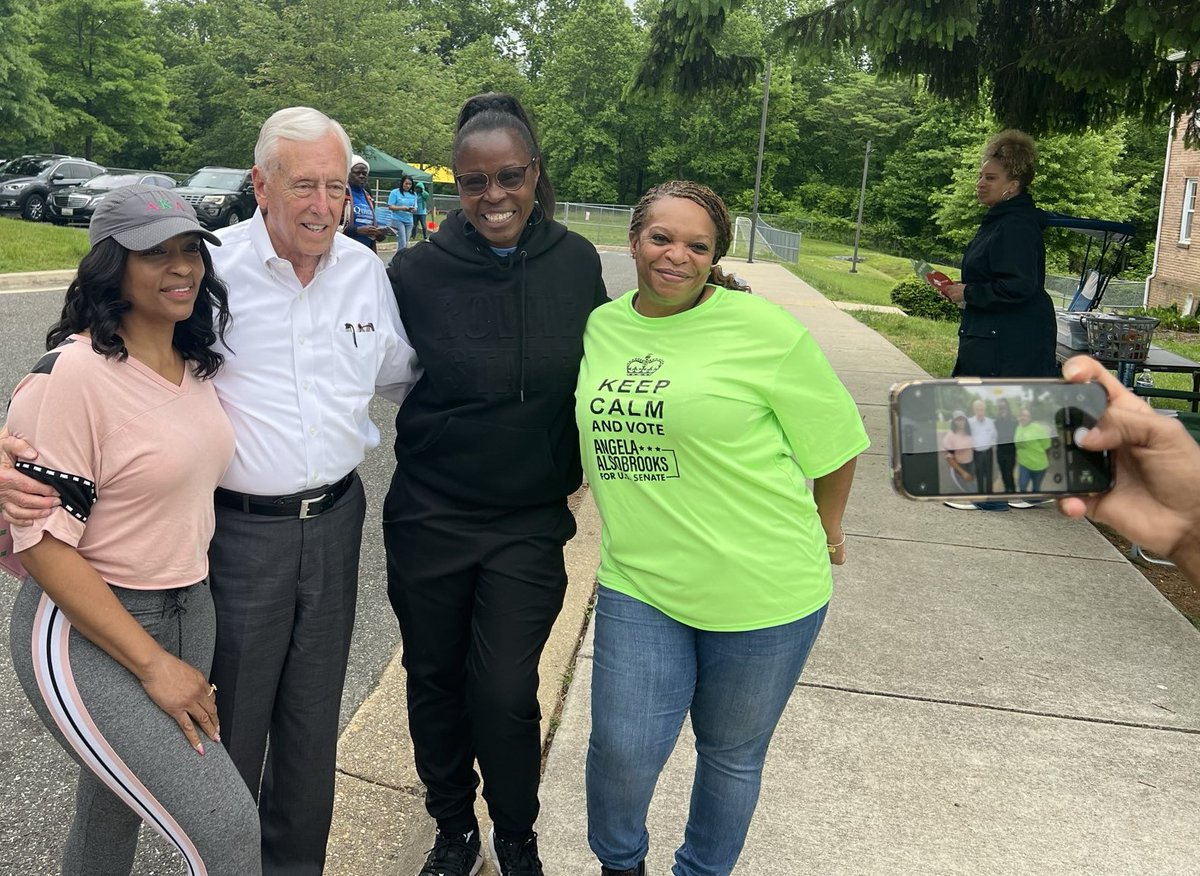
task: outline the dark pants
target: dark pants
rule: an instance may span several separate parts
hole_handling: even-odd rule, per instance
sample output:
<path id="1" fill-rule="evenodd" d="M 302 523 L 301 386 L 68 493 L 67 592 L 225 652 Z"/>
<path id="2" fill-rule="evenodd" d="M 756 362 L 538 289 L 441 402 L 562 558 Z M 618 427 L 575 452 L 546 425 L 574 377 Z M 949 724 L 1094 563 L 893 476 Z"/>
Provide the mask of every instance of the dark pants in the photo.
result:
<path id="1" fill-rule="evenodd" d="M 358 478 L 331 510 L 307 520 L 256 515 L 217 506 L 216 531 L 209 551 L 211 583 L 217 616 L 217 637 L 211 677 L 219 689 L 218 704 L 222 737 L 231 757 L 259 804 L 264 874 L 321 874 L 332 816 L 340 706 L 354 619 L 365 496 Z"/>
<path id="2" fill-rule="evenodd" d="M 1014 469 L 1016 462 L 1016 447 L 1010 443 L 1001 443 L 995 449 L 995 458 L 1004 487 L 1005 492 L 1016 493 L 1016 484 L 1014 478 Z"/>
<path id="3" fill-rule="evenodd" d="M 432 499 L 397 487 L 398 476 L 384 509 L 384 534 L 387 553 L 389 596 L 400 625 L 406 674 L 410 733 L 414 744 L 417 772 L 426 787 L 426 808 L 444 831 L 468 830 L 475 824 L 474 803 L 479 779 L 473 764 L 478 761 L 490 814 L 499 834 L 516 836 L 530 831 L 537 817 L 541 743 L 537 694 L 539 658 L 562 604 L 567 580 L 561 547 L 575 533 L 574 521 L 564 501 L 545 506 L 504 511 L 431 505 Z"/>
<path id="4" fill-rule="evenodd" d="M 419 237 L 428 240 L 427 214 L 414 214 L 414 218 L 412 239 L 415 240 Z"/>
<path id="5" fill-rule="evenodd" d="M 976 491 L 982 494 L 992 493 L 993 475 L 993 466 L 994 448 L 989 448 L 985 450 L 974 449 L 973 468 L 976 480 Z"/>

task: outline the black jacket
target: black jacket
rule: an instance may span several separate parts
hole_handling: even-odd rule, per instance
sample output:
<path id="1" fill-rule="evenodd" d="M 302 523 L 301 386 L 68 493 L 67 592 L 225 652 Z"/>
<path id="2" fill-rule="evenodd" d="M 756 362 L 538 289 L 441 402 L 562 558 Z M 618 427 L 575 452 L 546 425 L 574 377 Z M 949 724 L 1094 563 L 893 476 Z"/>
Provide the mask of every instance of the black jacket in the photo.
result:
<path id="1" fill-rule="evenodd" d="M 962 268 L 966 304 L 959 329 L 958 358 L 953 372 L 954 376 L 1046 377 L 1059 375 L 1055 358 L 1056 328 L 1053 304 L 1045 291 L 1045 249 L 1042 234 L 1041 212 L 1026 192 L 990 207 L 963 257 Z"/>
<path id="2" fill-rule="evenodd" d="M 591 310 L 608 301 L 595 248 L 582 237 L 547 218 L 527 227 L 514 254 L 498 257 L 458 210 L 447 216 L 427 243 L 397 252 L 388 269 L 403 322 L 425 372 L 400 408 L 396 420 L 397 481 L 408 478 L 451 504 L 513 509 L 563 500 L 580 485 L 582 477 L 574 412 L 574 394 L 582 351 L 582 335 Z"/>

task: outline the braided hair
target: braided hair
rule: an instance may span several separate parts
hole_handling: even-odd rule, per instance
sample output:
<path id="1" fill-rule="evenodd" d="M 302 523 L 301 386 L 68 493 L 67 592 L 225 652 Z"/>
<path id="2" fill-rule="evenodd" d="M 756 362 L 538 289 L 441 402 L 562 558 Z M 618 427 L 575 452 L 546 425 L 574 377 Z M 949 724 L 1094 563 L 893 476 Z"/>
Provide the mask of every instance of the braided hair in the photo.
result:
<path id="1" fill-rule="evenodd" d="M 721 198 L 710 188 L 702 184 L 685 180 L 673 180 L 656 185 L 646 192 L 633 210 L 630 223 L 630 234 L 635 235 L 640 233 L 650 208 L 657 201 L 666 197 L 674 197 L 689 200 L 703 208 L 714 224 L 716 233 L 713 252 L 713 263 L 707 283 L 749 292 L 750 288 L 746 283 L 718 267 L 717 262 L 727 253 L 732 242 L 732 223 L 727 209 Z"/>
<path id="2" fill-rule="evenodd" d="M 455 171 L 464 142 L 474 134 L 502 130 L 510 131 L 525 145 L 532 159 L 537 159 L 539 175 L 535 190 L 535 199 L 547 217 L 553 217 L 556 205 L 555 192 L 531 121 L 519 100 L 511 94 L 498 92 L 487 92 L 467 99 L 459 113 L 452 150 L 452 160 Z"/>

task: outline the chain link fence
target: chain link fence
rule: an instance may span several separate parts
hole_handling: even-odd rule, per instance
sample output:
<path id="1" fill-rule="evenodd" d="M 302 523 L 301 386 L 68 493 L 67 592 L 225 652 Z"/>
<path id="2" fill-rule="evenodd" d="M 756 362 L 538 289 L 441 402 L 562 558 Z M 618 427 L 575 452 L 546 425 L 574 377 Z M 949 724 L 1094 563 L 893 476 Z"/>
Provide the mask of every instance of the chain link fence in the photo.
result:
<path id="1" fill-rule="evenodd" d="M 555 214 L 556 220 L 598 246 L 626 247 L 628 243 L 628 232 L 633 209 L 630 205 L 600 204 L 565 201 L 557 204 Z M 755 257 L 762 260 L 794 263 L 800 255 L 801 235 L 797 232 L 785 231 L 774 226 L 769 220 L 774 217 L 760 215 L 755 245 Z M 746 258 L 749 250 L 751 222 L 749 214 L 737 214 L 734 218 L 734 237 L 729 253 L 731 257 Z M 458 196 L 435 193 L 432 205 L 440 214 L 460 207 Z"/>
<path id="2" fill-rule="evenodd" d="M 735 217 L 734 230 L 734 240 L 730 252 L 731 257 L 748 258 L 752 228 L 755 233 L 754 257 L 767 261 L 775 261 L 785 263 L 796 263 L 799 257 L 802 235 L 798 232 L 785 231 L 770 224 L 764 216 L 760 214 L 756 229 L 752 223 L 752 219 L 749 215 L 740 214 Z"/>
<path id="3" fill-rule="evenodd" d="M 1121 310 L 1142 307 L 1144 302 L 1145 284 L 1141 281 L 1112 279 L 1108 283 L 1100 300 L 1099 310 Z M 1066 310 L 1080 285 L 1080 278 L 1076 276 L 1048 275 L 1046 277 L 1046 289 L 1057 307 Z"/>

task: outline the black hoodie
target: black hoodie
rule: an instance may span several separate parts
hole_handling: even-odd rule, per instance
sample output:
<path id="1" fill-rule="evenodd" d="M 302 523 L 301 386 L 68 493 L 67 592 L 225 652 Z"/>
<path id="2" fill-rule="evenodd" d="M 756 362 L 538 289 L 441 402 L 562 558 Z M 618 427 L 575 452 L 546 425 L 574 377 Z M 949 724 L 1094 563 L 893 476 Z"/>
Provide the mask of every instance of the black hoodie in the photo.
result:
<path id="1" fill-rule="evenodd" d="M 578 488 L 582 478 L 574 413 L 574 393 L 582 351 L 582 336 L 590 311 L 607 301 L 598 254 L 592 244 L 551 219 L 528 225 L 514 254 L 499 257 L 458 210 L 447 216 L 427 243 L 397 252 L 388 269 L 403 322 L 425 372 L 399 410 L 396 420 L 397 478 L 409 478 L 453 503 L 498 508 L 520 508 L 561 500 Z"/>
<path id="2" fill-rule="evenodd" d="M 965 285 L 965 306 L 960 324 L 958 356 L 953 376 L 1006 377 L 1050 377 L 1059 374 L 1055 359 L 1056 327 L 1053 304 L 1045 291 L 1045 252 L 1041 214 L 1029 194 L 1024 193 L 990 207 L 962 259 L 962 280 Z"/>

